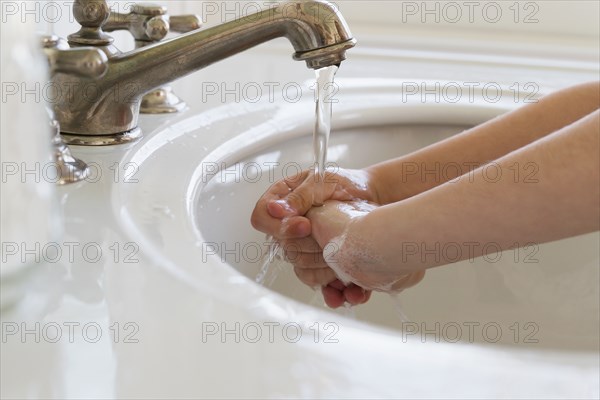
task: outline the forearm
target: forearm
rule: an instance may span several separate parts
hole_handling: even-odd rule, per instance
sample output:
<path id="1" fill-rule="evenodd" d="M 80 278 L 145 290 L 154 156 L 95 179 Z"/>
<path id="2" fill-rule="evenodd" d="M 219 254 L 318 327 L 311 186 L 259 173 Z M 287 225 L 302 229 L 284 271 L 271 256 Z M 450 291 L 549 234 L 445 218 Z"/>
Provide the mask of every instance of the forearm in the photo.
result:
<path id="1" fill-rule="evenodd" d="M 538 101 L 511 112 L 450 138 L 403 157 L 377 164 L 367 169 L 377 183 L 378 196 L 383 205 L 407 198 L 423 192 L 464 174 L 472 171 L 479 166 L 503 156 L 534 141 L 576 121 L 598 108 L 600 100 L 600 86 L 597 81 L 562 90 L 547 96 Z M 427 173 L 427 171 L 437 171 L 441 173 Z"/>
<path id="2" fill-rule="evenodd" d="M 600 118 L 598 110 L 578 121 L 497 160 L 492 169 L 479 168 L 471 173 L 405 200 L 378 208 L 357 222 L 353 230 L 369 238 L 370 253 L 381 255 L 391 264 L 401 260 L 403 272 L 410 272 L 456 261 L 456 251 L 441 251 L 450 244 L 455 249 L 460 249 L 460 259 L 479 256 L 487 249 L 503 250 L 532 243 L 542 243 L 598 230 L 600 222 L 599 154 Z M 537 166 L 537 173 L 525 183 L 522 175 L 518 180 L 510 171 L 515 166 L 529 164 Z M 503 173 L 499 180 L 495 174 L 498 170 Z"/>

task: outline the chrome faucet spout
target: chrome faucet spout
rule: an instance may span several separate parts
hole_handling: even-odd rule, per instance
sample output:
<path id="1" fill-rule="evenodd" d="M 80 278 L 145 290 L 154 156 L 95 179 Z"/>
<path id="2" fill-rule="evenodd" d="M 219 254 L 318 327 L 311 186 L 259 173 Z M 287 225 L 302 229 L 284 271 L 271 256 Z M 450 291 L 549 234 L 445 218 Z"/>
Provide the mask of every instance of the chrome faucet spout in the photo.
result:
<path id="1" fill-rule="evenodd" d="M 147 92 L 223 59 L 275 38 L 286 37 L 295 49 L 294 59 L 305 61 L 308 67 L 316 69 L 332 65 L 339 65 L 345 58 L 345 51 L 354 46 L 355 42 L 343 18 L 331 4 L 320 0 L 302 0 L 279 3 L 275 6 L 205 30 L 199 29 L 166 41 L 143 47 L 127 53 L 116 52 L 101 27 L 108 17 L 100 15 L 93 24 L 86 22 L 81 31 L 69 37 L 71 46 L 94 44 L 94 33 L 98 38 L 97 46 L 103 48 L 109 57 L 107 73 L 101 78 L 93 80 L 59 73 L 55 78 L 56 83 L 72 87 L 74 92 L 68 102 L 61 102 L 55 107 L 63 132 L 78 137 L 70 143 L 81 144 L 110 144 L 116 141 L 102 140 L 102 136 L 115 135 L 135 136 L 141 98 Z M 94 86 L 94 96 L 89 96 L 90 85 Z M 76 0 L 79 8 L 86 0 Z"/>

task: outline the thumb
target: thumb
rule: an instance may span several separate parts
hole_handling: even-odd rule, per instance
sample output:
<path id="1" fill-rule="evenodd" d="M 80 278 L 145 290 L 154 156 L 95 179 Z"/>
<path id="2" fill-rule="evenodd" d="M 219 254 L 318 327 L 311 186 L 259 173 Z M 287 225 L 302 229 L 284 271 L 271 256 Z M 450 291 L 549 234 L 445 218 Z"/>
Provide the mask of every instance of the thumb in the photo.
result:
<path id="1" fill-rule="evenodd" d="M 304 216 L 313 206 L 313 197 L 314 185 L 306 181 L 305 182 L 292 191 L 285 197 L 282 199 L 272 201 L 267 208 L 272 217 L 281 218 L 296 215 Z"/>

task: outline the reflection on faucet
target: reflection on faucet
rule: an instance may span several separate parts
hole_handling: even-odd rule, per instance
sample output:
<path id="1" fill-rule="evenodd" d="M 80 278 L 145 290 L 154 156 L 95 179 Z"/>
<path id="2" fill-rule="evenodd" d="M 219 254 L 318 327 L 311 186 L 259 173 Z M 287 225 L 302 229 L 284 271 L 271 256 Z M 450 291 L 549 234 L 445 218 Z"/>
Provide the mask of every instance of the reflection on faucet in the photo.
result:
<path id="1" fill-rule="evenodd" d="M 331 5 L 320 0 L 296 1 L 278 3 L 273 7 L 206 30 L 196 30 L 173 39 L 121 54 L 112 44 L 112 38 L 103 32 L 102 28 L 109 18 L 110 11 L 105 0 L 75 0 L 73 10 L 74 16 L 82 26 L 81 30 L 68 38 L 71 46 L 94 46 L 103 50 L 108 57 L 108 69 L 103 78 L 93 79 L 58 73 L 53 80 L 69 96 L 60 96 L 55 109 L 66 143 L 85 145 L 103 145 L 124 143 L 138 138 L 141 133 L 138 127 L 138 117 L 142 96 L 154 89 L 225 58 L 277 37 L 284 36 L 289 39 L 295 50 L 294 59 L 306 61 L 308 67 L 316 69 L 332 65 L 339 65 L 345 58 L 345 51 L 354 46 L 355 42 L 344 20 Z"/>
<path id="2" fill-rule="evenodd" d="M 67 145 L 65 144 L 60 135 L 60 127 L 57 121 L 51 116 L 50 124 L 52 135 L 51 141 L 53 154 L 53 159 L 56 165 L 57 171 L 56 183 L 59 185 L 69 184 L 79 182 L 85 179 L 89 176 L 89 169 L 86 163 L 72 155 Z"/>

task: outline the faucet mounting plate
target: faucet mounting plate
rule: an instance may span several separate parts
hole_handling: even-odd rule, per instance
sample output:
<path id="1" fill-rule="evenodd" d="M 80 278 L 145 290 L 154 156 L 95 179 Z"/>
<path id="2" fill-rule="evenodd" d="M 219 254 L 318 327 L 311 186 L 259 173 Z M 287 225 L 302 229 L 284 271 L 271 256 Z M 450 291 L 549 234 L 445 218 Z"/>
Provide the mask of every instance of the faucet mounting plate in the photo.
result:
<path id="1" fill-rule="evenodd" d="M 65 133 L 61 133 L 61 136 L 64 142 L 69 145 L 96 146 L 119 145 L 133 142 L 141 138 L 142 134 L 141 128 L 137 127 L 129 131 L 108 135 L 82 135 Z"/>

